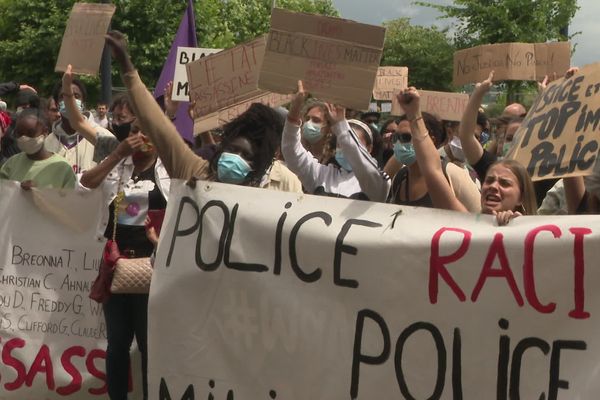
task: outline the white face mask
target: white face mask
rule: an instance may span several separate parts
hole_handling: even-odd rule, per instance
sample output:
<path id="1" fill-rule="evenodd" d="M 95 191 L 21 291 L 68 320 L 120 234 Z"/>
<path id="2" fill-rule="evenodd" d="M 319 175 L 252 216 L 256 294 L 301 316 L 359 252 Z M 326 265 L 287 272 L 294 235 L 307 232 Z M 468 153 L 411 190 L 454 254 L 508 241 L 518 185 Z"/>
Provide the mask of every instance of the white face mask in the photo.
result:
<path id="1" fill-rule="evenodd" d="M 0 111 L 6 111 L 7 107 L 7 103 L 1 100 L 0 101 Z"/>
<path id="2" fill-rule="evenodd" d="M 465 157 L 464 153 L 462 149 L 462 145 L 459 137 L 455 136 L 454 136 L 450 142 L 449 145 L 451 152 L 455 159 L 456 159 L 461 162 L 465 162 Z"/>
<path id="3" fill-rule="evenodd" d="M 37 154 L 43 148 L 45 140 L 45 135 L 40 135 L 35 137 L 21 136 L 16 140 L 18 146 L 20 150 L 29 155 Z"/>

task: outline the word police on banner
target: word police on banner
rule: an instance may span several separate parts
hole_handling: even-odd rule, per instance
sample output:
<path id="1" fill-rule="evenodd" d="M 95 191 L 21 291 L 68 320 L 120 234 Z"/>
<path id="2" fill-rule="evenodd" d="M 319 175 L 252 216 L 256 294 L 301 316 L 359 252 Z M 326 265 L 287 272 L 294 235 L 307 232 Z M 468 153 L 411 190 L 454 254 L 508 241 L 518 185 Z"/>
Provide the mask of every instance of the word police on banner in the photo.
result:
<path id="1" fill-rule="evenodd" d="M 208 115 L 208 116 L 199 118 L 194 121 L 194 136 L 204 132 L 221 127 L 237 117 L 244 112 L 254 103 L 259 103 L 273 107 L 277 107 L 288 103 L 292 100 L 292 95 L 286 95 L 262 91 L 259 92 L 263 93 L 256 97 L 235 105 L 226 108 Z"/>
<path id="2" fill-rule="evenodd" d="M 91 285 L 97 275 L 103 243 L 97 240 L 97 225 L 104 206 L 100 190 L 80 195 L 58 191 L 23 192 L 18 183 L 0 180 L 0 235 L 3 239 L 0 243 L 0 344 L 2 356 L 0 362 L 0 399 L 79 399 L 102 398 L 106 397 L 105 367 L 106 327 L 102 313 L 102 306 L 88 298 Z M 68 227 L 58 220 L 59 216 L 78 221 L 78 226 Z"/>
<path id="3" fill-rule="evenodd" d="M 256 96 L 260 93 L 258 89 L 258 75 L 265 51 L 265 37 L 263 36 L 252 41 L 199 59 L 186 65 L 190 94 L 190 101 L 195 102 L 194 111 L 196 118 L 209 115 L 214 112 Z"/>
<path id="4" fill-rule="evenodd" d="M 377 73 L 375 84 L 373 91 L 373 100 L 391 101 L 396 93 L 400 90 L 407 88 L 408 84 L 408 67 L 379 67 Z"/>
<path id="5" fill-rule="evenodd" d="M 599 364 L 600 295 L 595 286 L 600 280 L 600 269 L 595 267 L 600 253 L 600 217 L 519 217 L 505 227 L 496 227 L 493 217 L 429 209 L 401 208 L 391 205 L 268 191 L 215 183 L 200 183 L 193 189 L 181 183 L 172 189 L 167 218 L 156 261 L 150 299 L 149 343 L 150 393 L 161 398 L 263 399 L 336 399 L 405 398 L 504 399 L 517 393 L 523 398 L 595 398 L 600 389 Z"/>
<path id="6" fill-rule="evenodd" d="M 115 4 L 99 4 L 75 3 L 69 17 L 61 45 L 55 69 L 58 72 L 64 72 L 70 63 L 74 73 L 81 74 L 97 75 L 100 65 L 101 58 L 105 43 L 105 35 L 116 8 Z"/>
<path id="7" fill-rule="evenodd" d="M 534 180 L 563 177 L 586 175 L 590 173 L 598 156 L 600 137 L 600 62 L 585 67 L 569 79 L 561 79 L 550 84 L 544 92 L 538 96 L 516 134 L 517 141 L 509 155 L 526 167 Z"/>
<path id="8" fill-rule="evenodd" d="M 314 96 L 330 102 L 361 110 L 368 109 L 383 48 L 385 28 L 377 26 L 362 24 L 342 19 L 303 13 L 297 13 L 275 8 L 271 16 L 271 28 L 267 41 L 267 48 L 259 80 L 259 88 L 285 94 L 296 92 L 298 79 L 304 81 L 304 88 Z"/>
<path id="9" fill-rule="evenodd" d="M 203 48 L 183 47 L 178 47 L 173 82 L 173 91 L 172 98 L 177 101 L 189 101 L 189 89 L 187 77 L 187 73 L 185 65 L 203 57 L 220 52 L 222 49 Z"/>
<path id="10" fill-rule="evenodd" d="M 421 110 L 435 115 L 443 120 L 452 121 L 460 121 L 466 109 L 469 97 L 468 94 L 462 93 L 427 91 L 419 91 Z M 393 96 L 391 114 L 394 115 L 404 115 L 396 96 Z"/>
<path id="11" fill-rule="evenodd" d="M 570 68 L 570 42 L 553 42 L 551 43 L 507 43 L 484 45 L 455 52 L 454 56 L 453 79 L 453 85 L 458 86 L 470 83 L 480 82 L 488 77 L 491 70 L 495 71 L 494 80 L 542 80 L 546 75 L 551 76 L 556 73 L 560 77 Z"/>

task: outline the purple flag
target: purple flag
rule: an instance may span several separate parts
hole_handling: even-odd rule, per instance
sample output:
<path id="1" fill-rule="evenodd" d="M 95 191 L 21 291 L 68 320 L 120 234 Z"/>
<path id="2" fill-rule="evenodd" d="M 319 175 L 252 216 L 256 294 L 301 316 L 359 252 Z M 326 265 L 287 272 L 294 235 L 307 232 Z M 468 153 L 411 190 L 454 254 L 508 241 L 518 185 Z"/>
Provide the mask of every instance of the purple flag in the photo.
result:
<path id="1" fill-rule="evenodd" d="M 195 27 L 195 22 L 193 0 L 188 0 L 188 5 L 180 23 L 179 27 L 162 70 L 154 91 L 154 97 L 162 103 L 165 88 L 169 81 L 172 81 L 174 76 L 176 61 L 178 47 L 197 47 L 197 41 Z M 192 143 L 194 142 L 193 135 L 193 121 L 188 114 L 188 102 L 182 102 L 179 106 L 174 123 L 182 137 Z"/>

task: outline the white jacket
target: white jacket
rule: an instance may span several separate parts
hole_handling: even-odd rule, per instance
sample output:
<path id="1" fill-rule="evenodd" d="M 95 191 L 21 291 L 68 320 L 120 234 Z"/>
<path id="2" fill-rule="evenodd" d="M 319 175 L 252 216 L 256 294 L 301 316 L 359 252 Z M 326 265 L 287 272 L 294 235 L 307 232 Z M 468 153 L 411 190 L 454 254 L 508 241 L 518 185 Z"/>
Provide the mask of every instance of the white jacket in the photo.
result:
<path id="1" fill-rule="evenodd" d="M 385 202 L 390 188 L 390 179 L 384 172 L 379 169 L 376 161 L 362 145 L 346 120 L 341 121 L 332 126 L 332 132 L 336 135 L 338 146 L 352 167 L 353 171 L 349 172 L 334 165 L 321 165 L 314 156 L 302 146 L 300 139 L 300 126 L 293 123 L 286 119 L 281 144 L 281 148 L 287 167 L 298 176 L 304 187 L 310 193 L 314 193 L 318 188 L 322 188 L 326 192 L 348 197 L 362 192 L 372 201 Z"/>

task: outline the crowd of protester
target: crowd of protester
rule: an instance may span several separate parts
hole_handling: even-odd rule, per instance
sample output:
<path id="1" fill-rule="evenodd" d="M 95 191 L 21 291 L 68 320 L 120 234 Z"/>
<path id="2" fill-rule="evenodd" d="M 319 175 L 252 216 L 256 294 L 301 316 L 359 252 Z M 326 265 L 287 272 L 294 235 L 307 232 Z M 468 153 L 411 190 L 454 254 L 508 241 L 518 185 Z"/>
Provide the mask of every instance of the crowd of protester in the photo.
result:
<path id="1" fill-rule="evenodd" d="M 107 42 L 119 67 L 127 92 L 115 98 L 111 104 L 98 104 L 94 113 L 87 109 L 87 89 L 72 73 L 70 67 L 47 98 L 28 85 L 11 82 L 0 84 L 0 98 L 15 93 L 12 108 L 0 100 L 0 179 L 19 181 L 24 189 L 39 188 L 103 190 L 106 210 L 99 233 L 109 240 L 114 229 L 119 250 L 133 257 L 150 256 L 156 244 L 156 233 L 149 226 L 151 212 L 165 210 L 169 195 L 170 179 L 199 179 L 275 190 L 350 198 L 409 206 L 432 207 L 463 212 L 493 214 L 500 226 L 520 215 L 598 213 L 600 209 L 600 171 L 597 165 L 591 176 L 538 181 L 534 183 L 523 166 L 505 157 L 516 140 L 515 135 L 527 111 L 522 104 L 509 104 L 499 118 L 489 120 L 481 108 L 482 98 L 492 86 L 493 74 L 475 87 L 461 121 L 442 121 L 437 116 L 421 111 L 419 91 L 412 87 L 399 92 L 398 101 L 405 114 L 382 121 L 378 112 L 357 113 L 310 97 L 301 82 L 288 110 L 255 103 L 245 112 L 216 131 L 202 133 L 195 144 L 186 142 L 171 120 L 179 104 L 171 99 L 172 84 L 165 91 L 164 109 L 159 105 L 143 83 L 128 53 L 126 42 L 118 32 L 110 32 Z M 148 295 L 113 295 L 103 304 L 108 336 L 107 363 L 108 390 L 111 399 L 126 399 L 129 351 L 134 335 L 142 355 L 145 398 L 147 394 L 146 374 L 147 310 Z M 573 69 L 567 72 L 568 77 L 578 72 Z"/>

